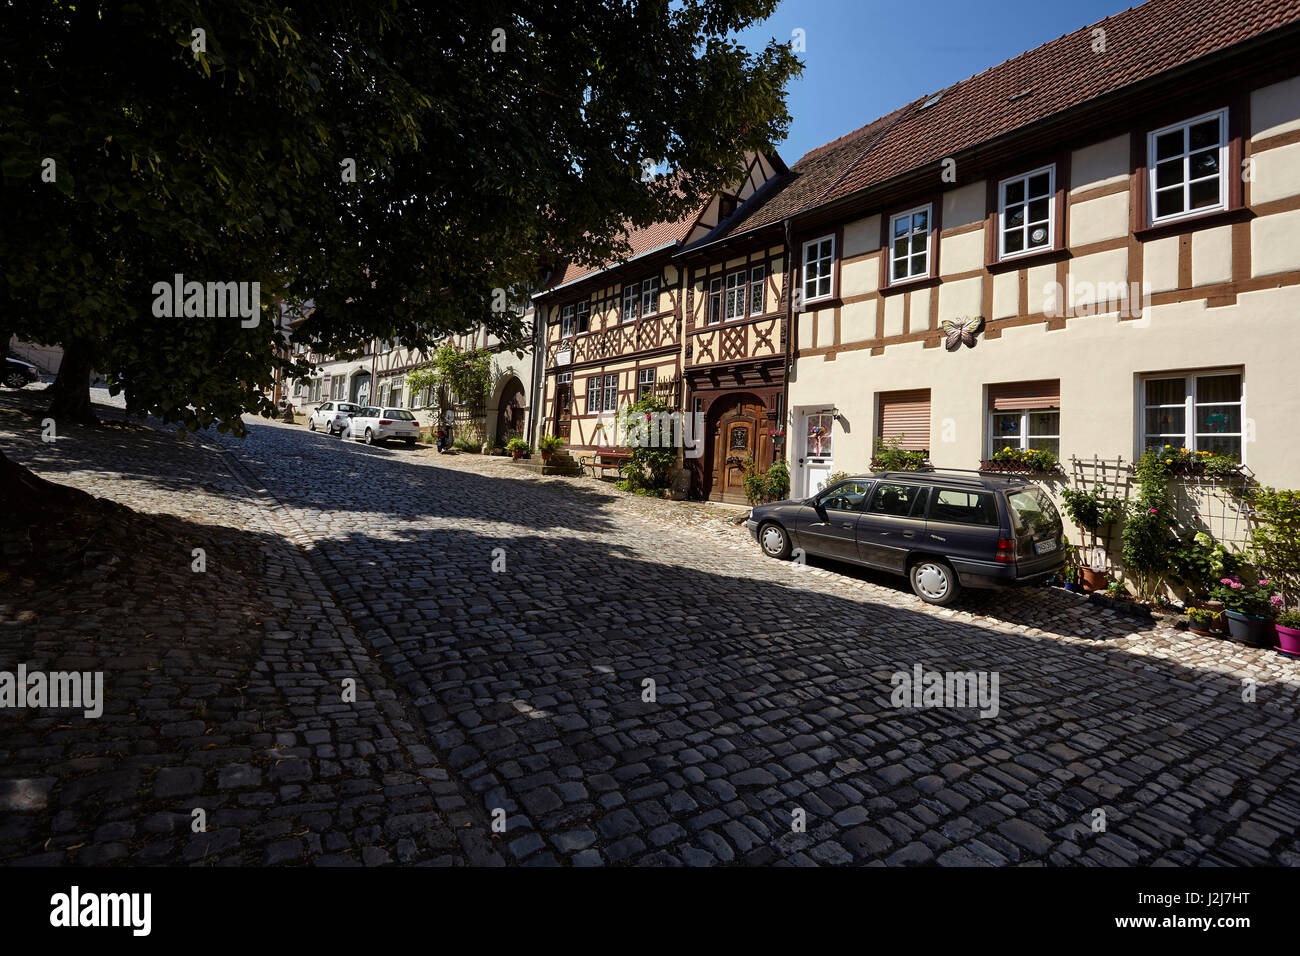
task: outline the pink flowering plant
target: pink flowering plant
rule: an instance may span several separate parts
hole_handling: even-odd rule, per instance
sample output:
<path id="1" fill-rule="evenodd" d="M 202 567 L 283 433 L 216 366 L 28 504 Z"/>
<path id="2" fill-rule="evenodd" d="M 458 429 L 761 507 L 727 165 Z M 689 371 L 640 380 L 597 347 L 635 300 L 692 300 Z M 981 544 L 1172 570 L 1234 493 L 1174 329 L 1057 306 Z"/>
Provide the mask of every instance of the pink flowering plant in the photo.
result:
<path id="1" fill-rule="evenodd" d="M 1269 579 L 1261 578 L 1253 585 L 1243 581 L 1239 575 L 1233 574 L 1222 578 L 1211 592 L 1211 597 L 1222 602 L 1227 610 L 1258 617 L 1271 618 L 1281 609 L 1282 599 L 1276 587 Z"/>

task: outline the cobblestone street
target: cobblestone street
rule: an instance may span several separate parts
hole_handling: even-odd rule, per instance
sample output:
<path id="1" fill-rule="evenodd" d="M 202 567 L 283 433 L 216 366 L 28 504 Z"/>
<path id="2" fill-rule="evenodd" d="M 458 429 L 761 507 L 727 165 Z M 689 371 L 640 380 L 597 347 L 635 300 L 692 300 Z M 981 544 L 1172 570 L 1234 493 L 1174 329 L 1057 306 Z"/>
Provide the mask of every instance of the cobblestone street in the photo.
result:
<path id="1" fill-rule="evenodd" d="M 63 712 L 0 711 L 0 861 L 30 863 L 599 865 L 832 864 L 1299 864 L 1300 665 L 1270 651 L 1143 625 L 1058 590 L 969 593 L 950 611 L 922 604 L 895 578 L 825 562 L 806 567 L 764 559 L 730 509 L 633 497 L 595 480 L 533 476 L 502 459 L 345 442 L 296 426 L 251 419 L 246 441 L 212 434 L 182 440 L 98 406 L 109 428 L 61 428 L 57 442 L 41 443 L 38 390 L 0 396 L 0 435 L 6 454 L 44 476 L 134 509 L 111 518 L 85 569 L 62 580 L 0 581 L 0 668 L 104 670 L 107 702 L 99 720 Z M 891 673 L 925 670 L 997 672 L 1001 710 L 891 707 Z M 207 571 L 191 571 L 192 548 L 205 549 Z M 207 832 L 192 832 L 193 808 L 205 810 Z M 345 679 L 356 679 L 356 703 L 342 700 Z M 1255 681 L 1255 700 L 1243 700 L 1243 680 Z"/>

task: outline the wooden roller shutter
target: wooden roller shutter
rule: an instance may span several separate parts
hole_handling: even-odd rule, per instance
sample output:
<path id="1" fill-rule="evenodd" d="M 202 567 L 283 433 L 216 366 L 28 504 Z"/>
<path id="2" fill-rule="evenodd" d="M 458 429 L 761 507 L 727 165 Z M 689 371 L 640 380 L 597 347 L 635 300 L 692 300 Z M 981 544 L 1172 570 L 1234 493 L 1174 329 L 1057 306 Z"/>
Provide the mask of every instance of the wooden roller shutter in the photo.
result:
<path id="1" fill-rule="evenodd" d="M 988 386 L 989 406 L 990 411 L 1006 411 L 1028 409 L 1060 408 L 1060 380 L 1040 380 L 1036 381 L 998 384 Z"/>
<path id="2" fill-rule="evenodd" d="M 909 450 L 930 450 L 930 389 L 880 393 L 879 400 L 878 437 L 886 443 L 901 435 L 900 447 Z"/>

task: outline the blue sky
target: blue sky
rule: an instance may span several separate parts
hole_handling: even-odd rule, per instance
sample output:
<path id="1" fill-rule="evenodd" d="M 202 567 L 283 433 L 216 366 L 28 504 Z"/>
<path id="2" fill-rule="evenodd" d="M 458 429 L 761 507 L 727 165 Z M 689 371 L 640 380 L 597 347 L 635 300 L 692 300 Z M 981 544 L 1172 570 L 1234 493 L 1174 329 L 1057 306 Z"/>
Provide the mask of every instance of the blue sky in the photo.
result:
<path id="1" fill-rule="evenodd" d="M 764 23 L 739 34 L 740 41 L 758 50 L 772 37 L 787 41 L 796 27 L 805 30 L 804 75 L 789 86 L 788 102 L 792 120 L 788 139 L 776 146 L 783 159 L 791 164 L 810 149 L 841 136 L 918 97 L 939 90 L 1051 40 L 1137 4 L 1135 0 L 913 0 L 886 3 L 882 0 L 782 0 L 774 15 Z"/>

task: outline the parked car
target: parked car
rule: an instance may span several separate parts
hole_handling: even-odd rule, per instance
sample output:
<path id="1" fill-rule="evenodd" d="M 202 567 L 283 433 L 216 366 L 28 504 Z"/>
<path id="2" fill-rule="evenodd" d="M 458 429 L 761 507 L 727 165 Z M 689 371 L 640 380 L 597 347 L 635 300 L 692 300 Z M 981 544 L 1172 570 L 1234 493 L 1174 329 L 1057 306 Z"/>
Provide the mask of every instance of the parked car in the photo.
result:
<path id="1" fill-rule="evenodd" d="M 348 421 L 352 416 L 362 410 L 362 406 L 350 402 L 326 401 L 310 415 L 308 423 L 309 430 L 314 431 L 319 427 L 324 428 L 329 435 L 342 434 Z"/>
<path id="2" fill-rule="evenodd" d="M 6 356 L 3 360 L 3 366 L 0 370 L 0 379 L 7 388 L 20 389 L 29 384 L 40 380 L 40 373 L 38 368 L 26 362 Z"/>
<path id="3" fill-rule="evenodd" d="M 1065 563 L 1063 527 L 1059 513 L 1043 488 L 1022 479 L 937 471 L 885 472 L 841 480 L 807 500 L 778 502 L 755 507 L 746 523 L 765 555 L 788 559 L 793 549 L 908 576 L 913 591 L 926 602 L 945 606 L 954 603 L 963 587 L 984 588 L 1037 583 L 1058 572 Z"/>
<path id="4" fill-rule="evenodd" d="M 351 417 L 348 423 L 346 437 L 362 440 L 367 444 L 392 439 L 403 439 L 409 447 L 415 445 L 419 437 L 420 426 L 414 416 L 409 410 L 397 408 L 366 407 Z"/>

